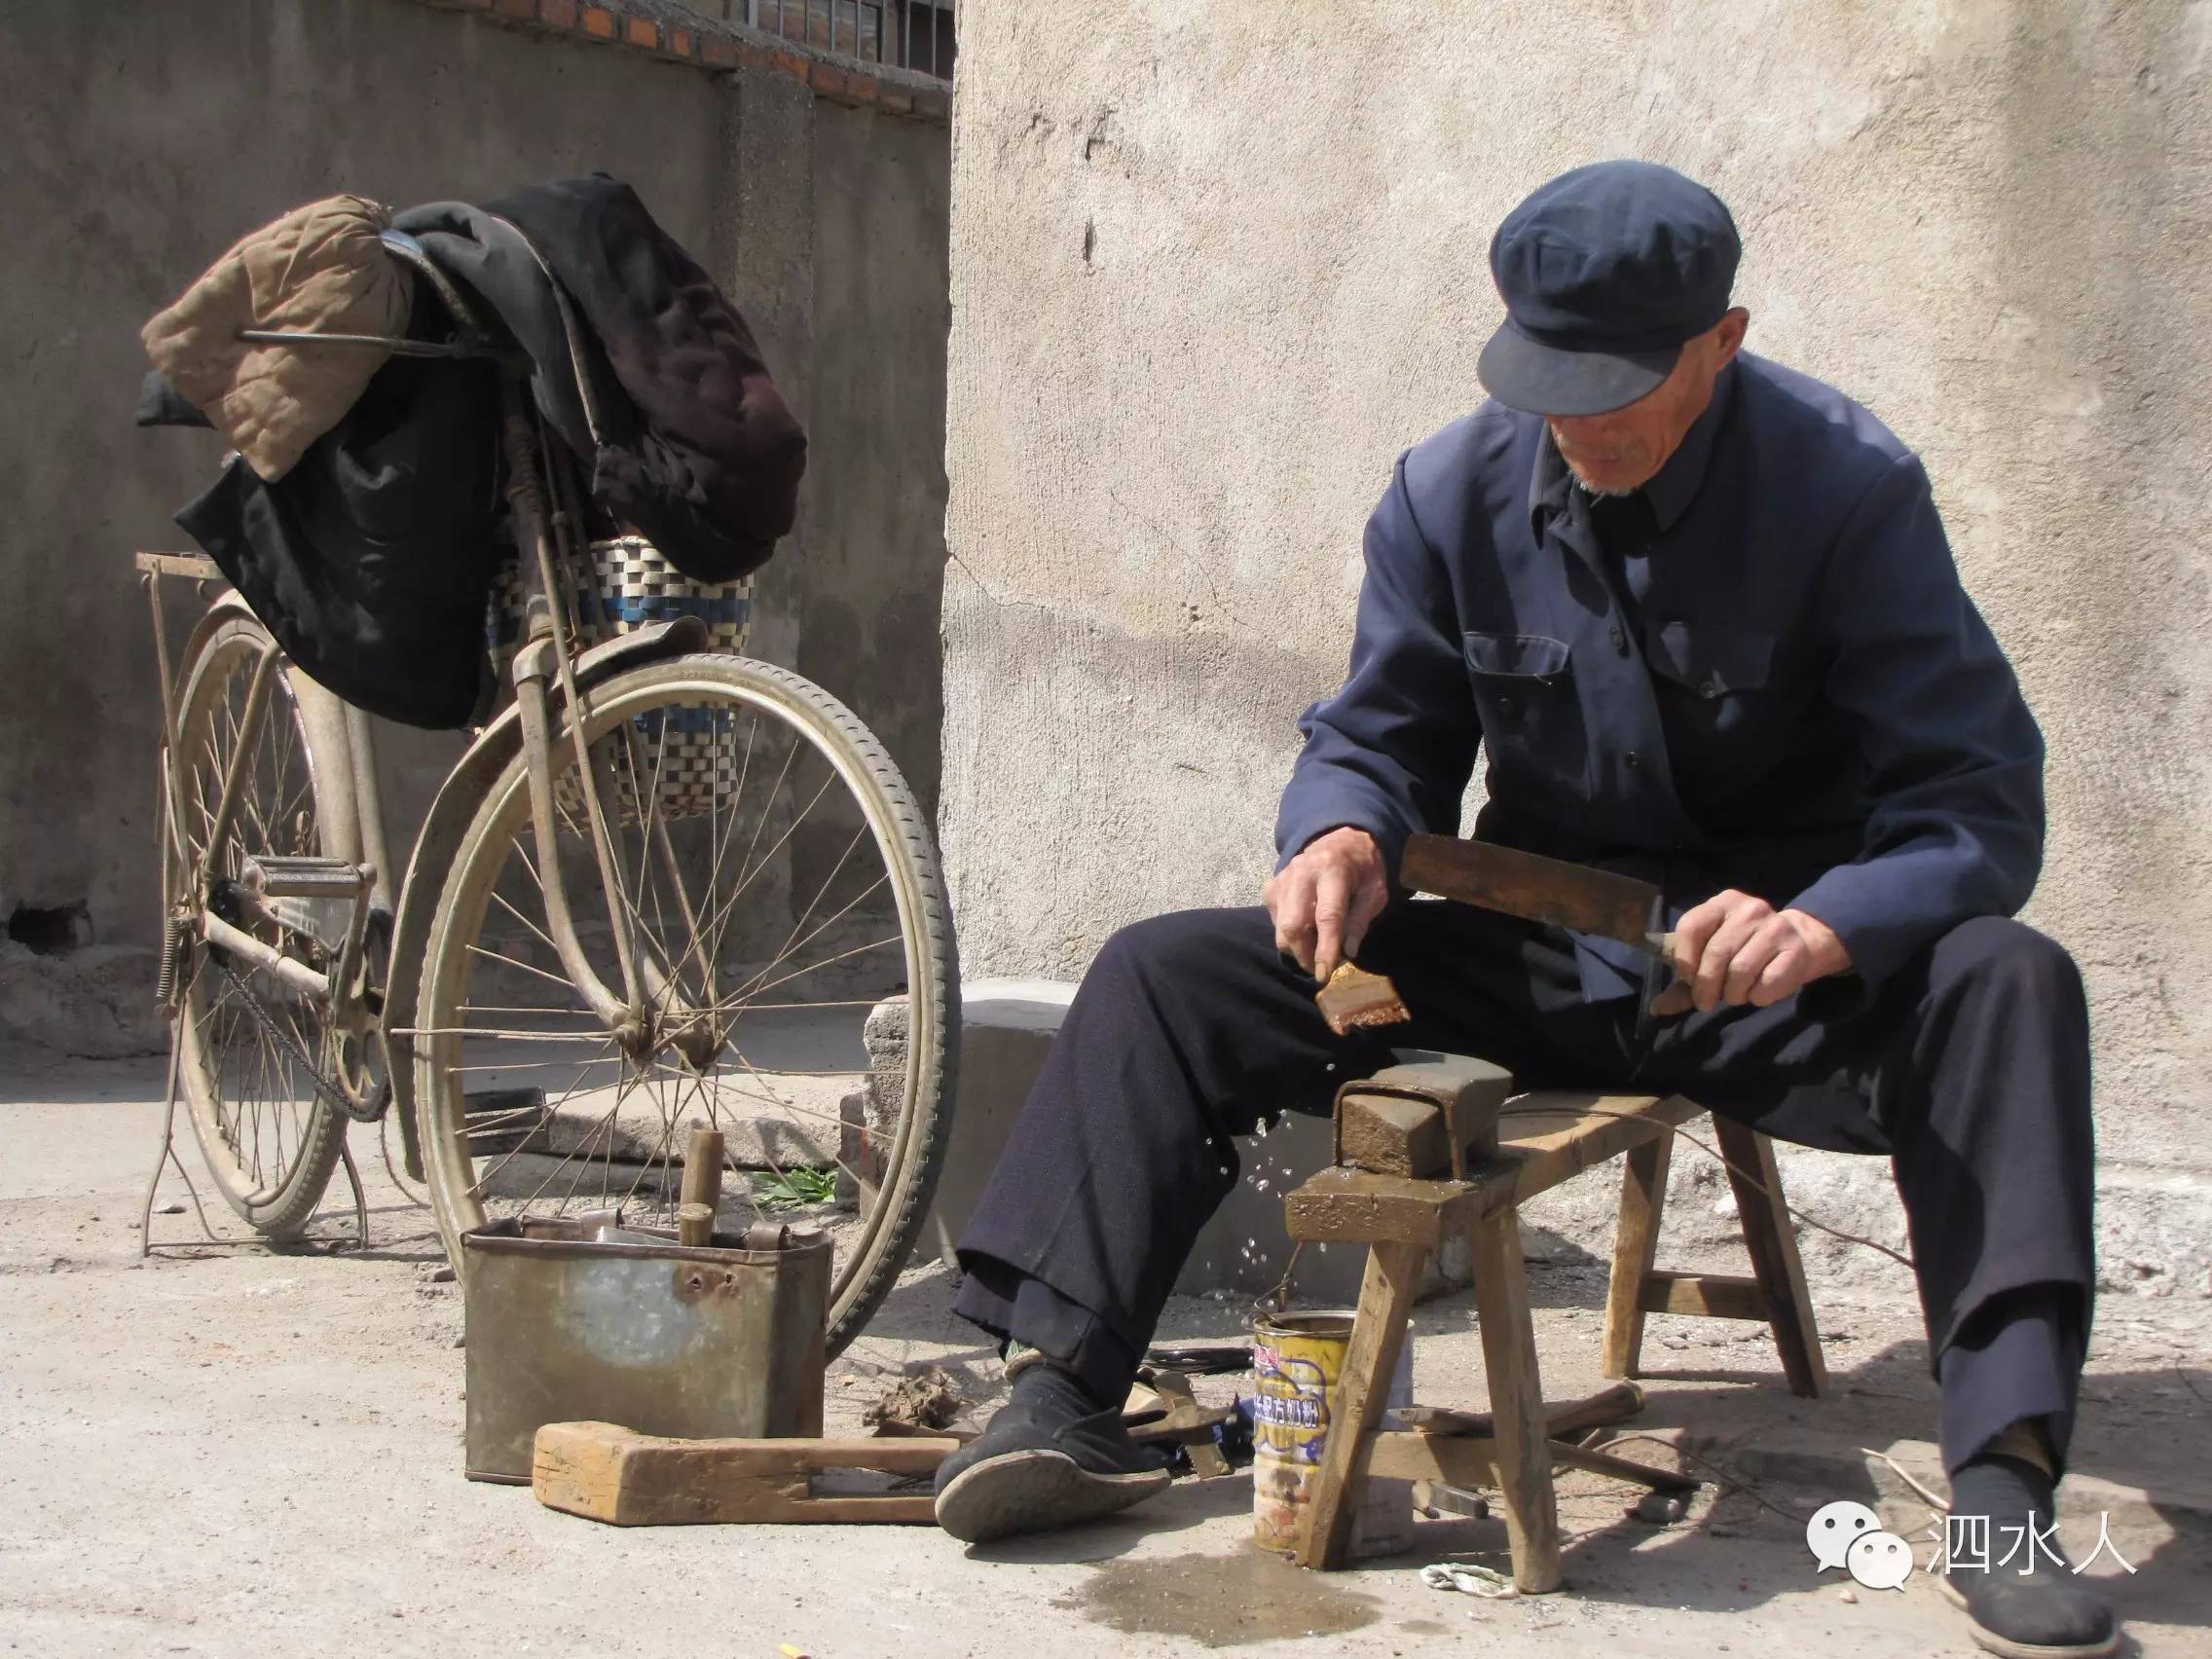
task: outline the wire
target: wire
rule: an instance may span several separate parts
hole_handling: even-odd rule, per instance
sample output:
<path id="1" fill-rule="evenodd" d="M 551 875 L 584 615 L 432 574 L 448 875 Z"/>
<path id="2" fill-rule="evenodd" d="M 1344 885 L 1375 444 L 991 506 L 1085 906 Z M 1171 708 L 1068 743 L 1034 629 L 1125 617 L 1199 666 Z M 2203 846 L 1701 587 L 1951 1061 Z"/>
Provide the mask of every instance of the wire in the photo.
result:
<path id="1" fill-rule="evenodd" d="M 1647 1442 L 1664 1448 L 1685 1461 L 1711 1472 L 1718 1483 L 1721 1493 L 1740 1492 L 1764 1508 L 1801 1526 L 1809 1517 L 1798 1514 L 1765 1497 L 1756 1485 L 1721 1464 L 1692 1452 L 1659 1435 L 1642 1431 L 1632 1432 L 1609 1436 L 1592 1450 L 1606 1449 L 1633 1441 Z"/>
<path id="2" fill-rule="evenodd" d="M 1950 1503 L 1936 1495 L 1908 1472 L 1891 1456 L 1868 1448 L 1860 1448 L 1862 1455 L 1877 1459 L 1887 1465 L 1894 1474 L 1937 1514 L 1946 1515 L 1950 1512 Z"/>
<path id="3" fill-rule="evenodd" d="M 1916 1272 L 1915 1264 L 1901 1253 L 1871 1238 L 1831 1227 L 1805 1213 L 1769 1189 L 1758 1176 L 1678 1125 L 1655 1120 L 1642 1114 L 1590 1106 L 1575 1108 L 1507 1106 L 1500 1111 L 1499 1117 L 1528 1116 L 1557 1117 L 1565 1110 L 1644 1124 L 1657 1123 L 1670 1133 L 1688 1142 L 1722 1164 L 1735 1178 L 1746 1183 L 1767 1199 L 1779 1203 L 1789 1216 L 1820 1232 L 1849 1243 L 1863 1246 Z"/>

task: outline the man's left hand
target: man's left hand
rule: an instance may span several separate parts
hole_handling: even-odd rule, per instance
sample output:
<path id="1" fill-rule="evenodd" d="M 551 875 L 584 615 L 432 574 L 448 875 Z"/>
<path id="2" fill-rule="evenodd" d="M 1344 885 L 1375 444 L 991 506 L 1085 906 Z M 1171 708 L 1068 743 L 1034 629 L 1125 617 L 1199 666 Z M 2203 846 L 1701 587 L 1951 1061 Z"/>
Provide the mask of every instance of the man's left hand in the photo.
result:
<path id="1" fill-rule="evenodd" d="M 1767 901 L 1730 889 L 1686 911 L 1676 928 L 1676 964 L 1677 977 L 1688 982 L 1694 1008 L 1708 1013 L 1722 1005 L 1766 1007 L 1787 999 L 1811 981 L 1850 970 L 1852 958 L 1835 932 L 1818 918 L 1797 909 L 1775 910 Z"/>

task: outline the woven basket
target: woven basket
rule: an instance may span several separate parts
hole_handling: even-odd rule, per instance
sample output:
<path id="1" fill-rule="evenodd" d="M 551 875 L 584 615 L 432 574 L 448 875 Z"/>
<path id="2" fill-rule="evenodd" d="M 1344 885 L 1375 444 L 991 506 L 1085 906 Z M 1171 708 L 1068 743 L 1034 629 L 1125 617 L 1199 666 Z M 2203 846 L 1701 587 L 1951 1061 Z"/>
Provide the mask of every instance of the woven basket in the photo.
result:
<path id="1" fill-rule="evenodd" d="M 643 536 L 625 535 L 589 544 L 597 597 L 577 596 L 583 618 L 575 643 L 578 651 L 646 626 L 691 616 L 707 625 L 710 651 L 743 655 L 750 633 L 753 586 L 750 578 L 727 584 L 702 584 L 684 576 Z M 638 796 L 641 789 L 653 788 L 664 821 L 694 817 L 727 804 L 737 783 L 738 765 L 727 740 L 735 709 L 682 708 L 653 711 L 630 722 L 639 735 L 637 783 L 618 750 L 615 770 L 621 821 L 639 823 Z M 511 558 L 501 564 L 493 586 L 487 631 L 495 668 L 504 681 L 524 629 L 524 591 L 517 561 Z M 576 825 L 585 823 L 585 806 L 572 763 L 556 780 L 556 801 Z"/>

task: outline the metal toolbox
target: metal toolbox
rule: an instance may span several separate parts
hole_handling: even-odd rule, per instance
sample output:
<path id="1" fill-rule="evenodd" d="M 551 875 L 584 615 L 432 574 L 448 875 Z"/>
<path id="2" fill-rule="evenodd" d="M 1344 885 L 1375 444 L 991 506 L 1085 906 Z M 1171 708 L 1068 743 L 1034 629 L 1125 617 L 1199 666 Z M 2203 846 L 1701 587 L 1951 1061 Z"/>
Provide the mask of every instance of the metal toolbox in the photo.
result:
<path id="1" fill-rule="evenodd" d="M 669 1232 L 623 1229 L 605 1216 L 495 1223 L 463 1235 L 466 1379 L 465 1474 L 471 1479 L 528 1485 L 536 1429 L 547 1421 L 599 1420 L 656 1436 L 771 1438 L 820 1436 L 831 1245 L 819 1231 L 758 1226 L 742 1235 L 718 1234 L 709 1247 L 683 1248 Z"/>

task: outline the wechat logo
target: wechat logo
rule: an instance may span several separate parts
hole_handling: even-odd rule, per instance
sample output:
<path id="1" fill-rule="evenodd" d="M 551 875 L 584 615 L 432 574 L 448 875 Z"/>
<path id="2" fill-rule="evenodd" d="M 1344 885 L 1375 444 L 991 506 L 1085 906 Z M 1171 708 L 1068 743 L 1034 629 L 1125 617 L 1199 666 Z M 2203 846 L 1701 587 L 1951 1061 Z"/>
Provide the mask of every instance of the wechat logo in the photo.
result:
<path id="1" fill-rule="evenodd" d="M 1807 1524 L 1806 1542 L 1821 1571 L 1842 1567 L 1858 1584 L 1871 1590 L 1901 1589 L 1913 1570 L 1914 1562 L 1910 1547 L 1903 1538 L 1882 1529 L 1878 1516 L 1867 1504 L 1840 1499 L 1823 1506 Z"/>

